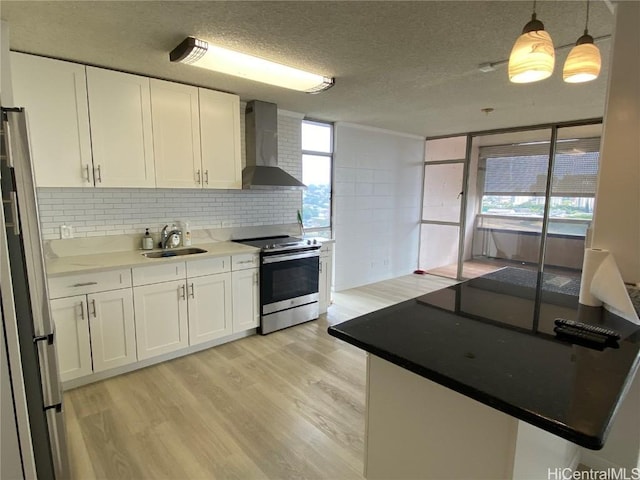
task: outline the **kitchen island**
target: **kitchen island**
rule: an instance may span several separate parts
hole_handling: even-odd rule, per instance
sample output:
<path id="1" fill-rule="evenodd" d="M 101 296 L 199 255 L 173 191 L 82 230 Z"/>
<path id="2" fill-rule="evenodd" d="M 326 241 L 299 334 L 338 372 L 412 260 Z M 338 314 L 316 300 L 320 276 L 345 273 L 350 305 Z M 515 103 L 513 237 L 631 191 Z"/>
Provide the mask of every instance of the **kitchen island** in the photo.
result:
<path id="1" fill-rule="evenodd" d="M 368 352 L 365 473 L 368 478 L 548 478 L 549 469 L 576 468 L 579 457 L 579 446 L 594 449 L 602 448 L 616 412 L 635 375 L 640 345 L 638 327 L 601 308 L 579 306 L 576 290 L 569 277 L 545 274 L 539 308 L 535 304 L 535 282 L 531 281 L 532 272 L 508 268 L 389 307 L 331 327 L 329 333 Z M 605 326 L 620 333 L 621 339 L 609 347 L 598 349 L 558 339 L 554 333 L 554 320 L 559 317 Z"/>

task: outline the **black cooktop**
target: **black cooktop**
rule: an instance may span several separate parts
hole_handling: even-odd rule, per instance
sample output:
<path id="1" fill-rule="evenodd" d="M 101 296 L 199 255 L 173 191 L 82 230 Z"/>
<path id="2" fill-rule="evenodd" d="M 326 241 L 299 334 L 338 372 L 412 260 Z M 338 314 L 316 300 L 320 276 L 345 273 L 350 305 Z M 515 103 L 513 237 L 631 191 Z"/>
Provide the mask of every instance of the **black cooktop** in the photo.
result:
<path id="1" fill-rule="evenodd" d="M 590 449 L 602 448 L 614 412 L 635 375 L 640 347 L 639 327 L 616 316 L 602 308 L 579 305 L 576 290 L 561 278 L 544 278 L 550 287 L 542 289 L 542 303 L 538 311 L 534 308 L 535 284 L 524 280 L 527 275 L 515 269 L 498 274 L 480 277 L 329 327 L 330 334 L 404 368 L 515 417 Z M 554 320 L 559 317 L 607 327 L 620 333 L 621 338 L 615 346 L 598 350 L 557 338 L 554 333 Z"/>
<path id="2" fill-rule="evenodd" d="M 316 240 L 306 240 L 301 238 L 284 235 L 277 236 L 232 240 L 235 242 L 241 243 L 259 248 L 263 250 L 286 250 L 313 247 L 320 247 Z"/>

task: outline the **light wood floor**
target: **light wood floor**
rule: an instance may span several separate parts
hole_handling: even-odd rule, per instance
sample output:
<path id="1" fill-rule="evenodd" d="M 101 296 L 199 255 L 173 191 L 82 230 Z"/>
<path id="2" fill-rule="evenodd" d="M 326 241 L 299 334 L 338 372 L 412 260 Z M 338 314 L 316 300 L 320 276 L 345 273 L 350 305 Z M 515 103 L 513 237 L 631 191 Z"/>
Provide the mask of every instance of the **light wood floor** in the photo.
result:
<path id="1" fill-rule="evenodd" d="M 412 275 L 337 293 L 328 314 L 315 321 L 264 336 L 254 336 L 141 370 L 66 392 L 64 397 L 71 469 L 74 479 L 239 479 L 270 478 L 361 479 L 363 467 L 365 392 L 365 352 L 327 335 L 327 326 L 394 303 L 456 283 L 440 277 Z"/>
<path id="2" fill-rule="evenodd" d="M 476 259 L 463 262 L 463 278 L 468 279 L 475 278 L 500 269 L 506 266 L 535 270 L 537 269 L 537 265 L 533 264 L 526 264 L 521 262 L 504 260 L 490 259 Z M 455 278 L 457 274 L 457 263 L 448 265 L 428 270 L 429 274 L 452 278 Z M 550 273 L 555 273 L 566 276 L 580 276 L 581 271 L 546 265 L 545 272 Z"/>
<path id="3" fill-rule="evenodd" d="M 464 262 L 463 267 L 463 276 L 466 278 L 475 278 L 497 270 L 505 266 L 503 262 L 498 263 L 469 260 Z M 457 274 L 457 263 L 439 267 L 428 270 L 428 273 L 451 278 L 455 278 Z"/>

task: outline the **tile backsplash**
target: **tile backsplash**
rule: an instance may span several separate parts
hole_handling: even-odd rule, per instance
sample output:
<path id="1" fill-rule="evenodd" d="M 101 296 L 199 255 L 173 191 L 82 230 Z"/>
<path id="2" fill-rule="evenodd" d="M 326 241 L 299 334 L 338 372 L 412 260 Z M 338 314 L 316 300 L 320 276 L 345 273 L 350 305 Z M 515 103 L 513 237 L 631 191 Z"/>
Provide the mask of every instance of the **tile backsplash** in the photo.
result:
<path id="1" fill-rule="evenodd" d="M 60 225 L 72 225 L 74 237 L 84 237 L 143 233 L 147 226 L 153 232 L 159 231 L 165 224 L 175 221 L 190 221 L 191 230 L 296 223 L 296 213 L 302 204 L 302 192 L 287 190 L 225 190 L 114 188 L 38 188 L 39 211 L 43 238 L 49 240 L 60 238 Z M 297 178 L 302 180 L 300 117 L 279 114 L 278 120 L 279 138 L 279 166 Z M 243 144 L 243 166 L 245 161 Z"/>
<path id="2" fill-rule="evenodd" d="M 143 189 L 43 188 L 38 190 L 42 234 L 44 239 L 60 239 L 60 226 L 64 224 L 72 226 L 75 237 L 80 237 L 144 233 L 144 228 L 149 227 L 152 232 L 157 232 L 166 224 L 175 221 L 189 220 L 192 230 L 216 228 L 295 223 L 297 210 L 301 204 L 301 193 L 288 191 L 200 190 L 168 189 Z"/>

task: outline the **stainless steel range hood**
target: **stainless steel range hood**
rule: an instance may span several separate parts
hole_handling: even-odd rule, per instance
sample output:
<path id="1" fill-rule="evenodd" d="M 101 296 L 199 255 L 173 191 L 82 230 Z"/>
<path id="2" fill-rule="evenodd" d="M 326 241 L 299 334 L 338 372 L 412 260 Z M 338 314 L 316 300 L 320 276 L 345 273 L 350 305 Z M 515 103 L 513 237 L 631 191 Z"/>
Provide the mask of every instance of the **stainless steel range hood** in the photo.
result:
<path id="1" fill-rule="evenodd" d="M 245 119 L 246 157 L 246 166 L 242 173 L 243 189 L 303 189 L 307 187 L 290 174 L 278 167 L 277 104 L 254 100 L 247 103 Z"/>

